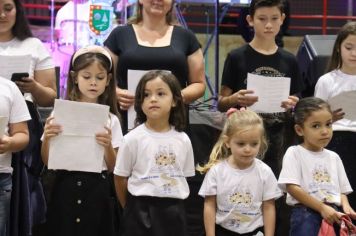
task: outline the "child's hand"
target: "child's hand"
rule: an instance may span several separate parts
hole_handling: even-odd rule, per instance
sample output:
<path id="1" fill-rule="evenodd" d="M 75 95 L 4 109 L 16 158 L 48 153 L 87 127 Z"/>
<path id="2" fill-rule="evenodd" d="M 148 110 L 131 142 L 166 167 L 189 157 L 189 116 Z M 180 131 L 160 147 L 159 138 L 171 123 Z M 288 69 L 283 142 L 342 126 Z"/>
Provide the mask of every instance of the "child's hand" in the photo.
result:
<path id="1" fill-rule="evenodd" d="M 343 206 L 343 209 L 344 213 L 351 217 L 352 219 L 356 220 L 356 213 L 348 203 L 347 206 Z"/>
<path id="2" fill-rule="evenodd" d="M 340 224 L 340 220 L 341 218 L 344 214 L 335 210 L 335 209 L 325 204 L 323 204 L 321 208 L 321 209 L 320 213 L 324 220 L 325 219 L 331 225 L 336 222 L 336 223 Z"/>
<path id="3" fill-rule="evenodd" d="M 333 122 L 337 121 L 338 120 L 343 119 L 345 114 L 342 110 L 342 108 L 338 108 L 340 109 L 335 110 L 332 112 L 332 116 Z"/>
<path id="4" fill-rule="evenodd" d="M 11 142 L 11 138 L 9 136 L 5 135 L 2 136 L 4 137 L 0 138 L 0 154 L 3 154 L 9 151 L 10 150 Z"/>
<path id="5" fill-rule="evenodd" d="M 233 102 L 242 107 L 248 107 L 252 105 L 256 102 L 258 101 L 258 96 L 256 96 L 250 95 L 254 93 L 252 90 L 246 90 L 242 89 L 232 95 Z"/>
<path id="6" fill-rule="evenodd" d="M 281 107 L 286 109 L 287 110 L 292 109 L 294 106 L 295 108 L 295 106 L 299 100 L 299 98 L 295 96 L 288 96 L 288 99 L 286 101 L 282 101 Z"/>
<path id="7" fill-rule="evenodd" d="M 111 129 L 107 127 L 103 127 L 108 131 L 106 132 L 101 132 L 96 134 L 96 137 L 97 143 L 101 145 L 105 148 L 111 147 L 112 145 L 112 138 Z"/>
<path id="8" fill-rule="evenodd" d="M 44 129 L 44 139 L 49 139 L 56 136 L 62 132 L 61 126 L 58 124 L 54 124 L 53 121 L 54 118 L 55 117 L 51 116 L 50 117 L 46 119 L 46 121 Z"/>

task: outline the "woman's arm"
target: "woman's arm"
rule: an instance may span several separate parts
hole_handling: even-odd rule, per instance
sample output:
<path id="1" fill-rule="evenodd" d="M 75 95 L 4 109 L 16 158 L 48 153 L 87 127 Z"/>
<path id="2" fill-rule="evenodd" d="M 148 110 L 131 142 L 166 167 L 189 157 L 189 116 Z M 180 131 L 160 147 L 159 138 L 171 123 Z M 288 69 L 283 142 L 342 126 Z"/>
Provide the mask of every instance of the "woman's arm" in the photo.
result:
<path id="1" fill-rule="evenodd" d="M 275 200 L 273 199 L 269 199 L 271 200 L 263 201 L 262 206 L 262 210 L 264 226 L 264 235 L 267 236 L 274 236 L 275 230 L 276 217 Z"/>
<path id="2" fill-rule="evenodd" d="M 25 78 L 21 81 L 16 82 L 19 88 L 22 92 L 31 93 L 34 98 L 35 102 L 40 106 L 46 107 L 54 105 L 54 101 L 57 96 L 56 80 L 55 73 L 55 68 L 37 71 L 34 72 L 34 78 Z"/>
<path id="3" fill-rule="evenodd" d="M 127 185 L 128 179 L 129 178 L 125 177 L 114 175 L 114 180 L 116 193 L 120 203 L 121 207 L 124 208 L 126 204 L 128 190 L 127 189 Z"/>
<path id="4" fill-rule="evenodd" d="M 322 202 L 311 196 L 306 192 L 299 186 L 294 184 L 287 184 L 286 188 L 288 193 L 292 195 L 296 200 L 307 207 L 308 207 L 320 213 L 323 218 L 330 224 L 332 224 L 335 222 L 340 223 L 340 219 L 342 215 L 342 213 L 336 211 L 336 210 Z"/>
<path id="5" fill-rule="evenodd" d="M 215 195 L 213 196 L 205 196 L 204 205 L 204 223 L 206 234 L 206 236 L 215 236 L 215 229 L 216 205 L 216 197 Z"/>
<path id="6" fill-rule="evenodd" d="M 26 121 L 22 122 L 9 124 L 9 136 L 5 135 L 4 136 L 0 138 L 0 154 L 7 152 L 15 152 L 23 150 L 27 145 L 29 141 L 29 133 L 27 123 Z"/>
<path id="7" fill-rule="evenodd" d="M 188 104 L 194 101 L 203 96 L 203 95 L 205 91 L 205 74 L 204 61 L 203 54 L 201 49 L 199 49 L 196 51 L 187 58 L 189 72 L 188 85 L 187 87 L 182 89 L 182 93 L 183 99 L 185 104 Z"/>

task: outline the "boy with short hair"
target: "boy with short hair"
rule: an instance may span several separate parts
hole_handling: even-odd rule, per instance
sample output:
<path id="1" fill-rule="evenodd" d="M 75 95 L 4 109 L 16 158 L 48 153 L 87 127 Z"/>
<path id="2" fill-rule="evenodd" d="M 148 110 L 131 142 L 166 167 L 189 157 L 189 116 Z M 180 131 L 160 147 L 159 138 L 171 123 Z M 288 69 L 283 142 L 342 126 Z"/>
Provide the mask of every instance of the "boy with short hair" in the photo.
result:
<path id="1" fill-rule="evenodd" d="M 10 212 L 10 205 L 12 185 L 12 170 L 11 164 L 12 152 L 22 151 L 27 145 L 29 141 L 29 135 L 27 123 L 26 121 L 31 119 L 25 100 L 17 86 L 9 80 L 2 77 L 0 77 L 0 117 L 6 120 L 5 134 L 1 137 L 0 135 L 0 235 L 6 235 L 5 227 L 9 220 Z"/>
<path id="2" fill-rule="evenodd" d="M 254 104 L 258 100 L 258 96 L 254 95 L 253 90 L 247 90 L 247 74 L 249 73 L 273 77 L 287 77 L 291 78 L 290 91 L 290 95 L 287 100 L 281 102 L 281 106 L 288 111 L 295 105 L 298 100 L 297 94 L 301 93 L 304 87 L 300 74 L 296 58 L 294 55 L 277 46 L 275 42 L 275 38 L 279 31 L 285 17 L 282 0 L 252 0 L 250 5 L 249 14 L 246 18 L 250 26 L 253 27 L 255 33 L 251 42 L 231 51 L 226 58 L 223 71 L 220 94 L 218 102 L 218 110 L 225 111 L 232 107 L 248 107 Z M 269 143 L 269 148 L 265 155 L 264 161 L 270 166 L 277 177 L 280 172 L 283 156 L 285 151 L 293 142 L 294 132 L 292 128 L 291 121 L 290 112 L 281 112 L 279 113 L 264 113 L 260 114 L 263 118 L 267 136 Z"/>

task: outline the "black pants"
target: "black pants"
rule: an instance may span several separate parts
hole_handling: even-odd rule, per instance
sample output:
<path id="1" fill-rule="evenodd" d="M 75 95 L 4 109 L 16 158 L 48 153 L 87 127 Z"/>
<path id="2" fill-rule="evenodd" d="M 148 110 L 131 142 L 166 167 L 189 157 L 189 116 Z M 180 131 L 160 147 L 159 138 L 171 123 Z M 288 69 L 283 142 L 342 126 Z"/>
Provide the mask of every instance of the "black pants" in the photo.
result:
<path id="1" fill-rule="evenodd" d="M 224 228 L 219 225 L 216 225 L 215 228 L 215 235 L 218 236 L 252 236 L 256 235 L 260 230 L 260 232 L 264 232 L 264 231 L 263 227 L 260 227 L 254 230 L 253 232 L 241 234 L 228 230 Z"/>
<path id="2" fill-rule="evenodd" d="M 133 196 L 129 194 L 128 196 L 126 205 L 123 211 L 122 221 L 120 226 L 121 236 L 187 236 L 187 231 L 186 218 L 184 204 L 183 200 L 170 198 L 163 198 L 143 196 Z"/>

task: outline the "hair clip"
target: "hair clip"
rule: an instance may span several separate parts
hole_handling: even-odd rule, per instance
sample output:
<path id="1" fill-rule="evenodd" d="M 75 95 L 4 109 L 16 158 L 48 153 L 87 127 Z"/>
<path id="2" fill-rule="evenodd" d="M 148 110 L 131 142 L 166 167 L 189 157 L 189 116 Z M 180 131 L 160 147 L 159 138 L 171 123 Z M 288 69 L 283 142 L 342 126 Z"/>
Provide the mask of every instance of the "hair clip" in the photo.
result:
<path id="1" fill-rule="evenodd" d="M 227 110 L 229 111 L 226 112 L 227 117 L 228 117 L 232 114 L 238 111 L 239 110 L 235 108 L 231 108 Z"/>

